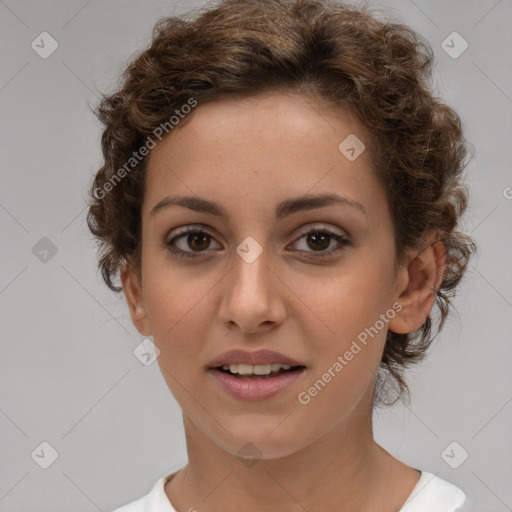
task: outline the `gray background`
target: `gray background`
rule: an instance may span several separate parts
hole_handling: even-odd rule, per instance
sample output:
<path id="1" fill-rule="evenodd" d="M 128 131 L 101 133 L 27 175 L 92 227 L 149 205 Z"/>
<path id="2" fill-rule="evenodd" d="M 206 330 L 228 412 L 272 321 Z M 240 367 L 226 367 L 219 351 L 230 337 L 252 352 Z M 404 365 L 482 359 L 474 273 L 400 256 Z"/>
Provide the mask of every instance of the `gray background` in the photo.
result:
<path id="1" fill-rule="evenodd" d="M 96 0 L 53 1 L 0 0 L 1 73 L 0 78 L 1 161 L 0 222 L 3 250 L 0 271 L 0 304 L 2 332 L 0 369 L 0 511 L 110 510 L 146 494 L 159 477 L 184 465 L 187 459 L 180 412 L 155 363 L 146 367 L 132 353 L 142 339 L 131 323 L 122 297 L 116 298 L 101 282 L 96 272 L 95 247 L 85 222 L 85 195 L 93 173 L 100 165 L 100 126 L 88 110 L 97 103 L 97 93 L 112 90 L 128 57 L 149 43 L 152 26 L 159 17 L 203 5 L 199 2 Z M 431 42 L 437 58 L 435 83 L 439 93 L 459 112 L 476 153 L 467 171 L 473 198 L 465 225 L 479 246 L 456 302 L 458 312 L 435 343 L 427 361 L 410 373 L 412 403 L 375 413 L 375 437 L 389 451 L 411 465 L 439 475 L 466 490 L 470 511 L 512 511 L 512 380 L 511 363 L 512 253 L 511 97 L 512 1 L 449 1 L 399 0 L 385 3 L 369 2 L 382 8 L 385 15 L 411 25 Z M 49 32 L 60 46 L 48 59 L 42 59 L 30 46 L 43 30 Z M 440 45 L 455 30 L 470 44 L 459 58 L 449 56 Z M 38 463 L 45 457 L 30 456 L 44 440 L 55 449 L 59 457 L 45 470 Z M 448 449 L 452 465 L 461 461 L 465 449 L 470 457 L 455 470 L 440 455 L 455 440 L 454 452 Z M 58 252 L 44 255 L 44 236 L 51 240 Z"/>

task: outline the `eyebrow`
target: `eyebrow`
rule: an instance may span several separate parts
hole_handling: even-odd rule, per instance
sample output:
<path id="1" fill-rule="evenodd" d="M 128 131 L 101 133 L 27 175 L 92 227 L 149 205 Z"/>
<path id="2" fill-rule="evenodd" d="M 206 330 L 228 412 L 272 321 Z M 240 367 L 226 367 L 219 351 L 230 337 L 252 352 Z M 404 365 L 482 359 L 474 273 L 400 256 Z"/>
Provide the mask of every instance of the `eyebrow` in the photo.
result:
<path id="1" fill-rule="evenodd" d="M 367 211 L 360 203 L 351 199 L 343 197 L 333 193 L 327 193 L 315 195 L 306 195 L 286 200 L 278 204 L 275 210 L 275 216 L 278 221 L 287 216 L 297 212 L 310 210 L 336 204 L 350 207 L 354 209 L 358 210 L 367 216 Z M 166 197 L 157 203 L 150 212 L 150 217 L 154 216 L 156 213 L 172 206 L 178 206 L 187 208 L 194 211 L 214 215 L 220 217 L 226 221 L 229 221 L 230 217 L 226 210 L 220 205 L 214 202 L 195 196 L 179 196 L 175 197 Z"/>

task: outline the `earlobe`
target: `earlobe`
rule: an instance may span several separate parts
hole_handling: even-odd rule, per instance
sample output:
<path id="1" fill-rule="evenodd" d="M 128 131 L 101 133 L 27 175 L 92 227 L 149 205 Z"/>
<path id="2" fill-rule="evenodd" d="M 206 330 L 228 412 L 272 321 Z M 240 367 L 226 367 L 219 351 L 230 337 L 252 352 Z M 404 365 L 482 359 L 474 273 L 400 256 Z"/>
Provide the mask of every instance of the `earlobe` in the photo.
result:
<path id="1" fill-rule="evenodd" d="M 125 296 L 132 320 L 134 325 L 143 336 L 149 336 L 152 334 L 142 293 L 140 278 L 136 271 L 131 268 L 126 264 L 122 269 L 120 275 Z"/>
<path id="2" fill-rule="evenodd" d="M 389 323 L 389 330 L 398 333 L 409 333 L 419 329 L 424 323 L 431 311 L 444 275 L 446 258 L 444 245 L 440 242 L 433 242 L 423 249 L 410 252 L 409 263 L 405 271 L 406 275 L 405 284 L 400 292 L 397 300 L 402 305 L 402 309 Z"/>

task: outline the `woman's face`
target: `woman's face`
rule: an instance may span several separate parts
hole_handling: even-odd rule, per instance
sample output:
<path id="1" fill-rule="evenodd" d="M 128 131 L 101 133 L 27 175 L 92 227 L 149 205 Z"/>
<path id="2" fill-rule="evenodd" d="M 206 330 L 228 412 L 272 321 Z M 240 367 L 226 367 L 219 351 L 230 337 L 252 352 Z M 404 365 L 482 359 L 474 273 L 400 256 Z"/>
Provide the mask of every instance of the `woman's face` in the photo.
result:
<path id="1" fill-rule="evenodd" d="M 267 458 L 288 455 L 331 433 L 351 430 L 370 423 L 372 390 L 388 330 L 398 309 L 396 301 L 405 285 L 405 273 L 395 273 L 392 222 L 384 190 L 375 177 L 366 150 L 357 157 L 367 136 L 362 126 L 348 113 L 322 107 L 318 101 L 292 94 L 274 92 L 243 99 L 229 99 L 197 106 L 188 119 L 151 151 L 147 168 L 147 184 L 142 211 L 141 293 L 128 291 L 133 321 L 143 335 L 151 335 L 161 354 L 158 359 L 164 378 L 183 411 L 186 421 L 221 448 L 235 454 L 249 441 Z M 237 363 L 262 365 L 231 367 L 241 372 L 238 377 L 212 367 Z M 340 198 L 336 201 L 314 203 L 311 198 L 329 194 Z M 188 207 L 169 203 L 185 196 L 196 199 Z M 125 288 L 138 289 L 137 279 L 122 277 Z M 246 370 L 264 374 L 279 368 L 278 375 L 245 375 Z M 203 230 L 206 234 L 183 234 L 185 229 Z M 229 350 L 242 350 L 245 354 L 222 356 Z M 269 366 L 291 361 L 291 369 Z M 274 351 L 269 355 L 253 354 L 262 350 Z"/>

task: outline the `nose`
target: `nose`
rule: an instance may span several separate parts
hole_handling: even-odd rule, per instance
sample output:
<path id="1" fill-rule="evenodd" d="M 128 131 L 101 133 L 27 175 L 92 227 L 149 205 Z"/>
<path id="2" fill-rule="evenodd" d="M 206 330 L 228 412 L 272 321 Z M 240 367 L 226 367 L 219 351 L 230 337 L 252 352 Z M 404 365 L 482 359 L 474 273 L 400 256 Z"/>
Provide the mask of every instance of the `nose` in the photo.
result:
<path id="1" fill-rule="evenodd" d="M 269 265 L 269 253 L 264 247 L 263 252 L 252 262 L 245 261 L 237 252 L 233 251 L 233 264 L 222 284 L 222 297 L 219 312 L 220 319 L 231 329 L 235 324 L 245 333 L 253 333 L 274 328 L 282 323 L 285 317 L 286 309 L 283 293 L 284 285 L 276 273 Z"/>

